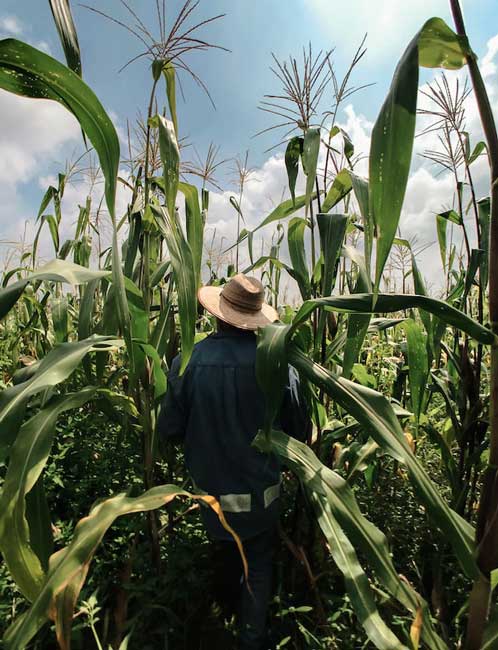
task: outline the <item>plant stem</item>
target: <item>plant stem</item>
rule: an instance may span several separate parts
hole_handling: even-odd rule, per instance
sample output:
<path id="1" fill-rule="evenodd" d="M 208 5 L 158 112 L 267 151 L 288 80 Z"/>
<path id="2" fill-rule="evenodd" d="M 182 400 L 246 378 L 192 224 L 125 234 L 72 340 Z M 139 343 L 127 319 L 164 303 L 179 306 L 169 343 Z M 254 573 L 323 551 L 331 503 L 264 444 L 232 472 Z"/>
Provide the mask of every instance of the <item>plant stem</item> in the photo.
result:
<path id="1" fill-rule="evenodd" d="M 497 517 L 498 491 L 498 348 L 494 342 L 491 353 L 490 418 L 490 445 L 489 464 L 484 477 L 478 516 L 477 539 L 478 546 L 477 559 L 482 575 L 474 583 L 471 596 L 466 641 L 466 650 L 477 650 L 481 647 L 486 623 L 488 618 L 491 591 L 489 578 L 490 572 L 498 566 L 498 524 Z M 491 171 L 491 199 L 489 265 L 489 313 L 491 328 L 494 333 L 498 335 L 498 135 L 489 98 L 477 62 L 475 54 L 470 50 L 459 0 L 449 0 L 457 32 L 467 46 L 466 58 L 483 128 L 488 146 L 488 152 Z"/>

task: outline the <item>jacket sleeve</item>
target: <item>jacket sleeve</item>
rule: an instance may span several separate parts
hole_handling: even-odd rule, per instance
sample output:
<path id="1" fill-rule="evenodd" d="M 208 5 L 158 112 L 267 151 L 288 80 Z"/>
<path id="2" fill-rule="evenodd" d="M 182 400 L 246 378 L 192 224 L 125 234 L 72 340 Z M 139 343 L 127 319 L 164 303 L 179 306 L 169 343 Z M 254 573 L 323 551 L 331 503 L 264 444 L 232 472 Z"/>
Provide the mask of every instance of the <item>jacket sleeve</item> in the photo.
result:
<path id="1" fill-rule="evenodd" d="M 179 357 L 175 357 L 168 375 L 167 382 L 167 390 L 162 402 L 156 426 L 156 430 L 159 440 L 163 443 L 170 441 L 173 442 L 180 442 L 184 439 L 187 420 L 186 406 L 183 399 L 182 392 L 182 384 L 185 376 L 180 378 L 178 373 L 180 362 Z"/>
<path id="2" fill-rule="evenodd" d="M 301 441 L 305 441 L 310 433 L 312 424 L 307 406 L 300 383 L 299 374 L 292 366 L 289 366 L 289 380 L 285 390 L 279 419 L 282 430 L 288 435 Z"/>

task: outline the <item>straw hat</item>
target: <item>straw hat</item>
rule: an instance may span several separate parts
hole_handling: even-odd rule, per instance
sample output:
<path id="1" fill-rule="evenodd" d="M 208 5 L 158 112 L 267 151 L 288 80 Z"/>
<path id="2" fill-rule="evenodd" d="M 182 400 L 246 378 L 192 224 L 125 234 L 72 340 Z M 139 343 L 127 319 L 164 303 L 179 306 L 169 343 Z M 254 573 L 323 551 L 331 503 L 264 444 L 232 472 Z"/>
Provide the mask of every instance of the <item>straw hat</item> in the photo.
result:
<path id="1" fill-rule="evenodd" d="M 200 288 L 198 292 L 198 300 L 206 310 L 221 320 L 240 329 L 253 330 L 278 320 L 278 312 L 264 301 L 264 288 L 260 281 L 253 277 L 249 277 L 242 274 L 238 274 L 222 287 L 206 286 Z"/>

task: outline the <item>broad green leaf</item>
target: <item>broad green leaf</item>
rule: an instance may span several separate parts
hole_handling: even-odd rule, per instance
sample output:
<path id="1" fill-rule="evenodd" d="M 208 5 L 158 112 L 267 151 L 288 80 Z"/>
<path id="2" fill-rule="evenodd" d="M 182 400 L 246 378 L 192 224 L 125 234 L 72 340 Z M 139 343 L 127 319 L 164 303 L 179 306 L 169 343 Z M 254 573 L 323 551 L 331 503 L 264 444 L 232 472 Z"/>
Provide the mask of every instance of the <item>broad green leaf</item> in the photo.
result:
<path id="1" fill-rule="evenodd" d="M 468 158 L 467 163 L 469 166 L 482 154 L 485 149 L 487 150 L 487 146 L 485 142 L 481 141 L 477 143 L 472 152 Z"/>
<path id="2" fill-rule="evenodd" d="M 380 313 L 395 312 L 412 308 L 422 309 L 434 315 L 439 319 L 462 330 L 481 343 L 492 345 L 495 341 L 495 336 L 491 331 L 454 307 L 443 301 L 421 295 L 389 294 L 379 294 L 376 301 L 374 294 L 353 294 L 345 296 L 332 296 L 306 301 L 301 307 L 296 315 L 293 324 L 294 328 L 306 320 L 310 313 L 315 309 L 328 306 L 339 312 L 370 313 Z"/>
<path id="3" fill-rule="evenodd" d="M 10 92 L 27 97 L 51 99 L 57 101 L 74 114 L 84 132 L 92 144 L 98 156 L 105 180 L 105 195 L 110 214 L 114 219 L 116 183 L 120 155 L 119 140 L 115 129 L 101 104 L 91 89 L 71 70 L 53 58 L 25 43 L 12 39 L 0 40 L 0 87 Z"/>
<path id="4" fill-rule="evenodd" d="M 151 121 L 152 125 L 158 127 L 159 131 L 159 143 L 161 160 L 163 165 L 164 189 L 167 208 L 173 220 L 175 218 L 176 200 L 179 184 L 180 154 L 177 139 L 175 133 L 173 122 L 160 115 L 156 115 Z"/>
<path id="5" fill-rule="evenodd" d="M 446 273 L 447 266 L 447 228 L 448 220 L 440 215 L 436 215 L 437 231 L 438 240 L 443 268 Z"/>
<path id="6" fill-rule="evenodd" d="M 368 579 L 361 566 L 352 544 L 341 529 L 333 515 L 328 501 L 324 496 L 311 492 L 309 496 L 317 517 L 318 522 L 328 542 L 328 547 L 335 562 L 344 577 L 346 589 L 355 612 L 367 635 L 374 646 L 380 650 L 408 650 L 387 626 L 380 616 L 375 603 Z"/>
<path id="7" fill-rule="evenodd" d="M 21 280 L 5 287 L 0 288 L 0 319 L 4 318 L 20 297 L 28 283 L 35 280 L 46 280 L 56 282 L 63 282 L 71 284 L 83 284 L 95 279 L 109 276 L 111 272 L 105 271 L 90 270 L 65 260 L 56 259 L 30 274 Z"/>
<path id="8" fill-rule="evenodd" d="M 26 517 L 25 497 L 32 489 L 38 480 L 48 459 L 55 433 L 55 424 L 60 414 L 67 410 L 80 407 L 94 396 L 96 389 L 90 386 L 74 393 L 54 398 L 40 411 L 23 425 L 11 449 L 8 469 L 2 488 L 0 500 L 0 548 L 8 568 L 18 587 L 25 597 L 32 601 L 36 598 L 43 584 L 44 572 L 41 562 L 30 544 L 30 531 Z"/>
<path id="9" fill-rule="evenodd" d="M 320 129 L 316 128 L 309 128 L 305 134 L 303 142 L 302 157 L 303 169 L 306 175 L 305 207 L 307 215 L 313 196 L 313 189 L 315 185 L 318 158 L 320 147 Z"/>
<path id="10" fill-rule="evenodd" d="M 375 231 L 375 226 L 372 215 L 369 210 L 369 190 L 368 181 L 350 171 L 349 174 L 352 182 L 352 186 L 360 211 L 364 228 L 364 240 L 365 262 L 367 273 L 370 281 L 371 277 L 371 261 Z"/>
<path id="11" fill-rule="evenodd" d="M 281 431 L 273 430 L 271 436 L 271 448 L 305 485 L 307 492 L 313 492 L 326 498 L 333 515 L 349 538 L 360 550 L 385 588 L 410 612 L 414 614 L 420 605 L 427 609 L 427 605 L 408 582 L 401 579 L 392 561 L 392 557 L 386 537 L 379 529 L 361 513 L 353 490 L 347 481 L 336 472 L 321 463 L 312 450 L 305 444 L 291 438 Z M 424 619 L 423 635 L 429 647 L 439 650 L 446 650 L 446 646 L 435 632 L 429 616 Z M 268 449 L 267 439 L 260 433 L 254 441 L 254 445 L 263 451 Z"/>
<path id="12" fill-rule="evenodd" d="M 406 335 L 408 355 L 408 372 L 410 388 L 411 404 L 411 408 L 415 416 L 416 424 L 418 428 L 421 413 L 425 401 L 426 387 L 429 371 L 429 361 L 427 351 L 427 342 L 426 337 L 420 324 L 412 319 L 406 319 L 402 325 L 405 331 Z"/>
<path id="13" fill-rule="evenodd" d="M 486 256 L 484 251 L 479 249 L 472 249 L 469 263 L 465 273 L 465 285 L 463 294 L 462 301 L 465 302 L 475 280 L 478 269 L 482 267 L 483 260 Z"/>
<path id="14" fill-rule="evenodd" d="M 127 514 L 150 511 L 165 505 L 178 496 L 201 500 L 214 509 L 226 530 L 232 534 L 243 556 L 241 541 L 227 523 L 217 501 L 209 495 L 193 495 L 171 485 L 156 486 L 135 499 L 123 493 L 109 498 L 94 506 L 88 516 L 78 521 L 71 543 L 52 556 L 48 573 L 35 600 L 30 609 L 10 626 L 4 637 L 5 650 L 23 650 L 29 642 L 51 615 L 55 615 L 56 632 L 60 642 L 64 642 L 70 629 L 73 615 L 70 607 L 61 606 L 61 599 L 66 599 L 74 604 L 82 587 L 92 559 L 104 535 L 117 517 Z"/>
<path id="15" fill-rule="evenodd" d="M 59 248 L 60 243 L 59 238 L 58 224 L 56 220 L 53 215 L 43 215 L 41 218 L 40 223 L 33 242 L 32 257 L 33 265 L 34 265 L 38 248 L 38 244 L 40 235 L 44 224 L 48 224 L 49 229 L 54 247 L 55 253 L 57 255 Z"/>
<path id="16" fill-rule="evenodd" d="M 165 394 L 167 385 L 166 376 L 161 366 L 161 360 L 156 349 L 150 344 L 137 340 L 136 342 L 143 350 L 152 363 L 152 369 L 154 381 L 154 396 L 155 400 L 158 400 Z"/>
<path id="17" fill-rule="evenodd" d="M 322 277 L 322 294 L 329 295 L 332 291 L 335 284 L 337 262 L 342 248 L 349 216 L 342 214 L 330 214 L 318 213 L 316 217 L 319 230 L 321 247 L 324 263 L 324 267 Z"/>
<path id="18" fill-rule="evenodd" d="M 352 188 L 352 180 L 351 173 L 346 169 L 342 169 L 336 176 L 322 204 L 321 208 L 324 213 L 328 212 L 343 199 L 348 195 Z"/>
<path id="19" fill-rule="evenodd" d="M 344 347 L 343 364 L 343 375 L 346 379 L 350 379 L 353 367 L 357 361 L 370 324 L 371 318 L 370 314 L 351 314 L 348 319 L 347 334 L 347 339 Z M 362 293 L 371 290 L 371 282 L 367 270 L 365 260 L 354 247 L 345 246 L 343 251 L 356 265 L 358 269 L 358 275 L 354 291 L 354 293 Z"/>
<path id="20" fill-rule="evenodd" d="M 54 543 L 51 518 L 42 475 L 38 480 L 30 491 L 26 496 L 26 517 L 29 529 L 29 539 L 30 545 L 38 558 L 44 571 L 48 569 L 49 558 L 53 552 Z"/>
<path id="21" fill-rule="evenodd" d="M 162 207 L 152 206 L 159 227 L 168 247 L 178 298 L 178 305 L 181 335 L 182 355 L 180 374 L 186 368 L 192 352 L 194 343 L 195 327 L 197 316 L 197 281 L 192 252 L 180 226 L 175 219 L 175 214 L 171 215 L 168 210 Z"/>
<path id="22" fill-rule="evenodd" d="M 285 386 L 288 379 L 288 365 L 286 355 L 286 344 L 289 327 L 280 323 L 274 323 L 259 329 L 257 341 L 256 372 L 256 379 L 265 397 L 265 416 L 263 430 L 266 436 L 270 437 L 272 425 L 279 411 L 282 402 Z"/>
<path id="23" fill-rule="evenodd" d="M 55 339 L 56 343 L 62 343 L 68 340 L 68 302 L 66 297 L 60 297 L 51 301 L 51 310 Z"/>
<path id="24" fill-rule="evenodd" d="M 65 55 L 68 67 L 81 77 L 82 75 L 80 49 L 76 30 L 70 8 L 69 0 L 49 0 L 50 5 Z"/>
<path id="25" fill-rule="evenodd" d="M 95 293 L 100 281 L 98 278 L 87 283 L 81 299 L 78 317 L 78 340 L 82 340 L 88 338 L 92 333 L 92 320 L 94 309 L 95 297 Z"/>
<path id="26" fill-rule="evenodd" d="M 176 136 L 178 139 L 178 123 L 176 105 L 176 71 L 174 65 L 171 61 L 168 61 L 163 65 L 162 70 L 166 83 L 166 90 L 170 112 L 170 115 L 173 123 Z"/>
<path id="27" fill-rule="evenodd" d="M 383 270 L 397 231 L 409 173 L 414 138 L 419 74 L 419 65 L 432 68 L 441 67 L 448 69 L 460 69 L 465 63 L 465 52 L 457 35 L 440 18 L 431 18 L 424 25 L 408 46 L 397 66 L 390 89 L 373 128 L 369 162 L 370 211 L 376 226 L 377 245 L 374 293 L 378 292 Z"/>
<path id="28" fill-rule="evenodd" d="M 299 164 L 299 160 L 303 150 L 303 137 L 296 136 L 290 140 L 287 146 L 285 154 L 285 163 L 287 172 L 289 187 L 293 203 L 295 203 L 295 188 L 298 174 Z"/>
<path id="29" fill-rule="evenodd" d="M 297 275 L 297 281 L 303 300 L 307 300 L 311 294 L 309 274 L 304 241 L 304 235 L 306 228 L 306 221 L 298 217 L 294 217 L 289 222 L 287 234 L 287 238 L 289 253 L 291 260 L 292 266 Z"/>
<path id="30" fill-rule="evenodd" d="M 187 183 L 179 182 L 179 190 L 185 195 L 186 223 L 187 240 L 192 252 L 197 284 L 200 282 L 200 278 L 203 249 L 204 224 L 199 204 L 198 192 L 196 187 Z"/>
<path id="31" fill-rule="evenodd" d="M 130 328 L 119 250 L 115 212 L 115 202 L 117 178 L 120 156 L 119 140 L 113 124 L 96 96 L 77 74 L 48 55 L 26 44 L 14 39 L 0 40 L 0 87 L 10 92 L 27 97 L 51 99 L 59 102 L 76 117 L 84 133 L 89 139 L 97 154 L 105 181 L 105 196 L 113 227 L 112 250 L 112 271 L 117 293 L 117 308 L 119 321 L 128 349 L 132 371 L 134 366 Z"/>
<path id="32" fill-rule="evenodd" d="M 441 218 L 461 226 L 463 225 L 463 221 L 461 215 L 456 212 L 456 211 L 452 209 L 438 214 L 437 216 Z"/>
<path id="33" fill-rule="evenodd" d="M 150 283 L 151 288 L 155 287 L 164 279 L 168 272 L 170 265 L 171 265 L 170 260 L 166 260 L 160 263 L 159 263 L 156 269 L 152 275 Z"/>
<path id="34" fill-rule="evenodd" d="M 335 376 L 324 368 L 315 363 L 294 346 L 288 350 L 289 361 L 301 374 L 326 393 L 339 404 L 363 426 L 365 430 L 381 448 L 396 460 L 405 466 L 416 493 L 434 524 L 442 530 L 448 543 L 452 545 L 454 552 L 467 576 L 472 579 L 479 575 L 474 555 L 474 531 L 472 526 L 449 507 L 419 461 L 410 448 L 397 418 L 390 404 L 384 396 L 370 389 L 350 381 Z"/>
<path id="35" fill-rule="evenodd" d="M 35 372 L 27 381 L 4 389 L 0 394 L 0 457 L 4 457 L 15 438 L 24 414 L 25 407 L 30 397 L 46 389 L 57 385 L 69 377 L 87 353 L 94 351 L 106 351 L 120 347 L 121 341 L 111 337 L 95 335 L 82 341 L 61 344 L 55 347 L 42 359 Z"/>

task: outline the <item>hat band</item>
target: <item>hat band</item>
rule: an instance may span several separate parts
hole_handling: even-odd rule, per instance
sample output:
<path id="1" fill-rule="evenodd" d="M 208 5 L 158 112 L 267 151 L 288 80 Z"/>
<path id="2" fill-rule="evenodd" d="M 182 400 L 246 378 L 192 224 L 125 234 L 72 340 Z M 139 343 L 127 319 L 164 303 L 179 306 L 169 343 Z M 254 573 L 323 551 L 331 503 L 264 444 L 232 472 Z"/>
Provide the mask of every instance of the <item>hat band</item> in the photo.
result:
<path id="1" fill-rule="evenodd" d="M 255 313 L 261 311 L 262 303 L 256 305 L 251 301 L 245 301 L 244 299 L 237 297 L 228 296 L 223 292 L 221 292 L 220 297 L 231 305 L 239 310 L 244 312 Z"/>

